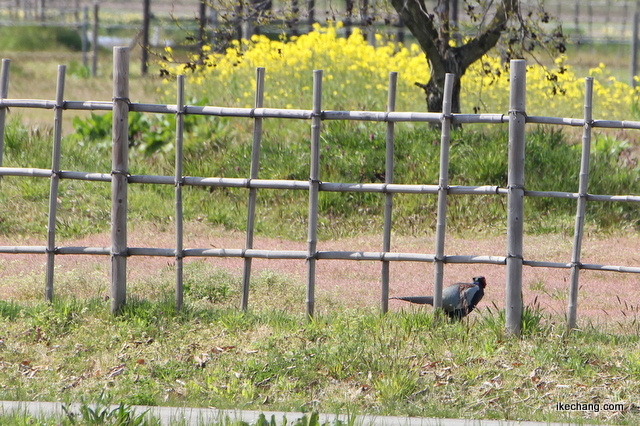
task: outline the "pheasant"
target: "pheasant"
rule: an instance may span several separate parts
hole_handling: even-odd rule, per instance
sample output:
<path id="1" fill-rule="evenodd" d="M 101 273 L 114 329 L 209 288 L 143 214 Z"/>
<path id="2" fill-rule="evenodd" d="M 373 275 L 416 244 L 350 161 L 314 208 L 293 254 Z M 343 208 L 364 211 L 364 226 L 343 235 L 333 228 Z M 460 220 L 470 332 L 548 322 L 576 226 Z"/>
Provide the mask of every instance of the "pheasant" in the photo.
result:
<path id="1" fill-rule="evenodd" d="M 451 318 L 455 318 L 459 319 L 464 317 L 474 310 L 474 309 L 484 295 L 484 289 L 487 283 L 484 276 L 473 277 L 473 283 L 457 283 L 443 289 L 442 296 L 442 307 L 445 313 Z M 406 301 L 417 304 L 424 304 L 433 305 L 433 296 L 409 296 L 405 297 L 391 297 L 394 299 Z"/>

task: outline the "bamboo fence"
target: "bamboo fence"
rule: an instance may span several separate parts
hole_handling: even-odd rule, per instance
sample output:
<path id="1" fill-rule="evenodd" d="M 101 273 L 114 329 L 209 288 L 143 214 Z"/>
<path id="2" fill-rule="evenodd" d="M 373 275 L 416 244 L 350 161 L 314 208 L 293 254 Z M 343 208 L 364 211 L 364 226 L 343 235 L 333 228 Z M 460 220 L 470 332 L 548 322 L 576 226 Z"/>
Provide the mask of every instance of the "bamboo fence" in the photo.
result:
<path id="1" fill-rule="evenodd" d="M 447 76 L 442 113 L 395 112 L 397 73 L 390 73 L 387 111 L 322 111 L 322 71 L 314 71 L 312 110 L 264 108 L 264 68 L 257 68 L 255 106 L 251 108 L 229 108 L 213 106 L 192 106 L 184 104 L 184 77 L 177 77 L 176 105 L 131 103 L 129 99 L 129 48 L 114 48 L 113 81 L 113 98 L 111 102 L 83 101 L 64 101 L 65 67 L 59 66 L 55 101 L 15 99 L 8 98 L 10 60 L 3 60 L 0 78 L 0 176 L 24 176 L 50 178 L 49 219 L 46 246 L 0 246 L 0 254 L 45 254 L 47 262 L 45 296 L 49 302 L 54 296 L 54 264 L 57 255 L 99 255 L 111 257 L 111 312 L 117 313 L 126 301 L 126 263 L 128 256 L 151 256 L 174 257 L 176 264 L 176 305 L 179 310 L 183 302 L 183 273 L 182 262 L 185 257 L 232 257 L 244 259 L 241 309 L 248 309 L 252 259 L 296 259 L 307 262 L 306 312 L 310 317 L 314 315 L 316 261 L 332 259 L 381 262 L 381 311 L 387 312 L 389 289 L 389 262 L 434 262 L 434 305 L 441 307 L 444 264 L 451 263 L 506 265 L 507 271 L 505 307 L 508 333 L 520 334 L 522 311 L 522 266 L 571 269 L 568 327 L 575 328 L 577 317 L 577 291 L 580 270 L 592 270 L 640 273 L 640 267 L 580 263 L 580 257 L 586 202 L 625 202 L 640 203 L 640 195 L 594 195 L 587 192 L 591 135 L 593 128 L 640 129 L 640 121 L 592 120 L 592 78 L 585 80 L 584 115 L 583 119 L 530 116 L 526 115 L 526 65 L 524 60 L 511 61 L 510 106 L 507 114 L 451 114 L 452 76 Z M 183 148 L 184 117 L 188 114 L 224 117 L 244 117 L 254 120 L 251 166 L 249 178 L 199 177 L 183 175 Z M 321 181 L 319 146 L 323 123 L 327 120 L 383 121 L 387 125 L 385 183 L 342 183 Z M 184 186 L 232 187 L 248 189 L 247 233 L 244 248 L 183 248 L 182 190 Z M 381 193 L 385 195 L 383 242 L 380 252 L 317 251 L 318 199 L 320 191 Z M 525 157 L 524 152 L 525 130 L 528 123 L 583 127 L 581 166 L 578 193 L 547 191 L 529 191 L 524 188 Z M 509 169 L 507 186 L 451 186 L 448 182 L 450 125 L 463 123 L 509 124 Z M 506 255 L 446 255 L 444 251 L 447 197 L 461 194 L 508 196 Z M 56 202 L 60 179 L 110 182 L 112 190 L 111 247 L 58 247 L 55 242 Z M 523 226 L 525 196 L 576 199 L 577 208 L 571 263 L 527 260 L 523 258 Z M 309 191 L 307 250 L 259 250 L 253 248 L 255 209 L 258 190 L 267 188 Z M 106 173 L 59 170 L 63 110 L 86 110 L 113 111 L 112 170 Z M 308 181 L 258 179 L 263 119 L 309 120 L 311 124 L 311 146 L 310 175 Z M 175 185 L 175 248 L 129 247 L 127 243 L 127 185 L 141 184 Z M 130 175 L 128 171 L 128 115 L 130 111 L 171 114 L 176 114 L 175 175 L 171 176 Z M 2 162 L 6 109 L 19 107 L 54 110 L 52 169 L 3 167 Z M 394 126 L 396 122 L 439 123 L 442 127 L 439 184 L 393 184 Z M 393 196 L 398 193 L 438 195 L 435 254 L 390 252 L 393 204 Z"/>

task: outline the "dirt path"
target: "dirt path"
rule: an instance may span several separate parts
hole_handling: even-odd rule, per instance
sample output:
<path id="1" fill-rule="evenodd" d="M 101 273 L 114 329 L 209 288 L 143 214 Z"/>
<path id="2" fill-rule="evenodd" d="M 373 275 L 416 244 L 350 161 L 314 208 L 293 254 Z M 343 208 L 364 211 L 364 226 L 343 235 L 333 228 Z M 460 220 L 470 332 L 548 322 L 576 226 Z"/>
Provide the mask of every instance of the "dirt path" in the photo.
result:
<path id="1" fill-rule="evenodd" d="M 594 271 L 581 271 L 578 318 L 600 321 L 640 316 L 640 275 Z M 380 262 L 364 262 L 322 260 L 317 262 L 316 293 L 320 301 L 322 295 L 349 307 L 377 306 L 380 296 Z M 4 300 L 43 293 L 45 255 L 14 255 L 0 254 L 0 298 Z M 545 310 L 561 316 L 566 312 L 569 278 L 569 269 L 532 268 L 524 266 L 523 293 L 525 303 L 530 304 L 536 299 Z M 640 236 L 607 236 L 590 235 L 583 242 L 583 262 L 610 265 L 640 266 Z M 70 274 L 86 284 L 86 296 L 108 293 L 109 258 L 105 256 L 56 256 L 56 273 Z M 495 305 L 503 308 L 505 292 L 505 266 L 452 264 L 445 267 L 445 285 L 458 281 L 468 281 L 472 276 L 485 275 L 489 286 L 479 308 Z M 428 294 L 432 293 L 433 267 L 431 263 L 391 262 L 391 296 Z M 570 263 L 572 239 L 565 235 L 525 236 L 525 259 Z M 243 248 L 245 233 L 224 231 L 196 223 L 185 227 L 185 248 Z M 505 255 L 505 236 L 481 236 L 476 239 L 449 237 L 445 252 L 450 255 Z M 130 229 L 129 247 L 174 247 L 172 229 L 148 226 Z M 305 285 L 306 267 L 304 261 L 254 259 L 253 272 L 269 269 L 289 276 L 301 286 Z M 380 251 L 380 236 L 362 236 L 350 239 L 318 242 L 318 250 Z M 129 280 L 133 281 L 155 275 L 173 261 L 169 258 L 133 257 L 129 259 Z M 433 253 L 435 244 L 433 236 L 393 237 L 392 252 Z M 254 247 L 260 249 L 283 250 L 306 250 L 306 242 L 267 238 L 256 238 Z M 58 246 L 89 246 L 106 247 L 110 245 L 108 234 L 100 234 L 72 241 L 59 241 Z M 205 260 L 239 275 L 242 270 L 242 259 L 212 258 Z M 15 239 L 0 236 L 0 245 L 45 245 L 44 239 Z M 407 306 L 400 301 L 390 301 L 391 310 Z M 319 312 L 331 307 L 317 306 Z M 57 289 L 58 295 L 65 289 Z"/>

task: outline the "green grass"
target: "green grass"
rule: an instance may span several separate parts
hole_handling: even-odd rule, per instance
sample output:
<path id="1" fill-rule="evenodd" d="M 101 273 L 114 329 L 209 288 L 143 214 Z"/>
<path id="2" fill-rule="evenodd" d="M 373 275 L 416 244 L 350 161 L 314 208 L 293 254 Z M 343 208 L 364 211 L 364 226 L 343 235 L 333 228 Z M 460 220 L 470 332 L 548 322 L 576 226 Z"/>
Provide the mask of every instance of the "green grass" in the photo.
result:
<path id="1" fill-rule="evenodd" d="M 123 404 L 117 405 L 115 408 L 103 399 L 102 394 L 100 399 L 95 403 L 82 402 L 78 408 L 66 404 L 62 405 L 64 415 L 55 416 L 39 415 L 33 415 L 20 413 L 0 414 L 0 422 L 17 426 L 47 426 L 51 425 L 62 426 L 71 426 L 75 425 L 92 426 L 155 426 L 160 425 L 161 421 L 147 411 L 141 412 L 133 407 Z M 196 420 L 196 424 L 203 426 L 275 426 L 279 425 L 304 426 L 367 426 L 374 423 L 360 421 L 354 415 L 342 416 L 345 420 L 335 417 L 331 420 L 322 421 L 320 415 L 316 412 L 304 414 L 294 420 L 288 419 L 286 415 L 278 419 L 274 414 L 269 418 L 264 414 L 260 414 L 256 420 L 250 423 L 239 419 L 232 419 L 229 415 L 219 414 L 216 421 L 204 420 Z M 175 419 L 171 419 L 171 426 L 191 425 L 194 420 L 188 421 L 181 418 L 179 413 Z"/>
<path id="2" fill-rule="evenodd" d="M 305 293 L 290 277 L 267 270 L 256 279 L 252 289 L 253 311 L 237 311 L 239 278 L 206 262 L 190 262 L 186 267 L 185 306 L 181 313 L 175 313 L 170 280 L 171 267 L 131 284 L 134 293 L 120 316 L 111 316 L 104 298 L 57 298 L 53 304 L 44 304 L 39 296 L 11 302 L 0 301 L 0 319 L 2 358 L 0 400 L 75 401 L 129 405 L 159 405 L 358 414 L 555 421 L 606 422 L 613 413 L 563 412 L 554 410 L 556 402 L 613 402 L 625 404 L 625 411 L 615 415 L 615 424 L 636 424 L 639 419 L 637 374 L 640 370 L 637 348 L 640 343 L 637 326 L 630 321 L 607 325 L 590 324 L 567 335 L 562 319 L 552 317 L 533 305 L 525 309 L 522 338 L 505 336 L 504 313 L 494 308 L 484 309 L 457 323 L 434 319 L 430 310 L 408 309 L 381 316 L 375 308 L 335 308 L 310 320 L 292 306 L 300 306 Z M 60 286 L 79 285 L 72 280 Z"/>
<path id="3" fill-rule="evenodd" d="M 385 147 L 383 125 L 326 122 L 321 145 L 321 180 L 325 182 L 383 182 Z M 250 168 L 251 144 L 247 136 L 250 122 L 218 118 L 209 121 L 193 116 L 185 150 L 185 176 L 248 177 Z M 484 130 L 464 129 L 453 133 L 450 161 L 450 184 L 455 185 L 507 185 L 508 136 L 504 129 Z M 526 158 L 526 188 L 530 190 L 577 192 L 581 145 L 572 145 L 572 135 L 540 126 L 527 133 Z M 337 238 L 375 231 L 382 226 L 383 194 L 321 192 L 319 202 L 319 231 L 321 238 Z M 62 180 L 59 194 L 58 234 L 71 238 L 107 230 L 110 207 L 110 184 Z M 43 235 L 46 226 L 49 186 L 48 179 L 5 177 L 0 201 L 11 208 L 0 211 L 0 234 Z M 395 182 L 407 184 L 437 184 L 439 170 L 439 132 L 426 127 L 398 127 L 395 151 Z M 260 190 L 258 194 L 257 234 L 300 240 L 306 237 L 308 194 L 304 191 Z M 304 134 L 286 134 L 291 130 L 279 130 L 276 122 L 270 122 L 262 145 L 260 179 L 308 180 L 309 142 Z M 248 192 L 244 189 L 187 187 L 184 192 L 184 209 L 186 221 L 201 220 L 230 229 L 244 230 Z M 174 175 L 171 122 L 144 121 L 138 113 L 132 121 L 136 130 L 131 137 L 130 171 L 133 175 Z M 596 135 L 594 139 L 589 192 L 595 194 L 638 194 L 637 165 L 619 163 L 619 156 L 630 144 L 613 136 Z M 64 138 L 61 168 L 68 170 L 109 173 L 110 169 L 110 139 L 100 129 L 111 123 L 95 118 L 77 127 L 81 133 Z M 453 196 L 449 197 L 448 228 L 454 232 L 500 233 L 506 228 L 505 197 L 486 196 Z M 18 167 L 50 168 L 51 128 L 28 129 L 14 121 L 7 129 L 4 165 Z M 572 232 L 575 212 L 575 200 L 527 197 L 525 229 L 529 233 Z M 129 185 L 129 217 L 134 221 L 170 225 L 173 215 L 173 187 L 157 185 Z M 394 196 L 394 229 L 399 235 L 429 233 L 435 229 L 436 196 L 408 194 Z M 587 226 L 591 229 L 628 231 L 637 230 L 640 213 L 632 203 L 592 203 L 587 208 Z M 161 134 L 163 143 L 149 152 L 144 144 L 153 139 L 148 133 Z M 13 215 L 10 211 L 24 211 L 26 216 Z M 208 133 L 207 139 L 197 136 Z"/>
<path id="4" fill-rule="evenodd" d="M 46 26 L 4 26 L 0 27 L 0 37 L 3 41 L 2 50 L 18 52 L 25 51 L 40 51 L 63 50 L 80 51 L 82 47 L 80 34 L 76 29 L 61 27 L 47 27 Z"/>

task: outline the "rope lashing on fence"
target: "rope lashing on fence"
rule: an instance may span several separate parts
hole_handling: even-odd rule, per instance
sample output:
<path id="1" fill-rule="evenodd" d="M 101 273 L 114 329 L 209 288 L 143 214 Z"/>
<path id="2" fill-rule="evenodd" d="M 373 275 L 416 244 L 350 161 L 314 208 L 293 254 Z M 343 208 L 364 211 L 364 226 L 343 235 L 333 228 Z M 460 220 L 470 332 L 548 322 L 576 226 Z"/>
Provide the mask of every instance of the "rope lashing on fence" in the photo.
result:
<path id="1" fill-rule="evenodd" d="M 449 113 L 449 114 L 442 113 L 440 116 L 440 122 L 444 122 L 445 120 L 449 120 L 453 121 L 453 120 L 455 116 L 453 113 Z"/>
<path id="2" fill-rule="evenodd" d="M 508 115 L 514 115 L 514 116 L 519 114 L 524 116 L 526 120 L 528 117 L 526 111 L 514 109 L 508 111 Z"/>
<path id="3" fill-rule="evenodd" d="M 109 254 L 111 258 L 118 257 L 129 257 L 133 254 L 130 253 L 130 251 L 128 247 L 124 249 L 126 250 L 120 251 L 114 251 L 109 253 Z"/>
<path id="4" fill-rule="evenodd" d="M 132 105 L 132 103 L 129 97 L 113 97 L 112 100 L 114 102 L 118 101 L 122 101 L 129 105 Z"/>
<path id="5" fill-rule="evenodd" d="M 110 175 L 121 175 L 126 177 L 127 181 L 131 178 L 132 175 L 127 171 L 117 170 L 112 170 L 110 173 Z"/>
<path id="6" fill-rule="evenodd" d="M 307 263 L 312 260 L 318 260 L 320 252 L 317 251 L 310 255 L 308 253 L 305 257 L 305 263 Z"/>
<path id="7" fill-rule="evenodd" d="M 174 187 L 179 187 L 177 186 L 183 187 L 185 184 L 185 176 L 180 177 L 182 178 L 176 179 L 175 179 L 174 183 Z"/>
<path id="8" fill-rule="evenodd" d="M 252 119 L 263 118 L 264 116 L 264 112 L 265 108 L 261 107 L 254 107 L 250 109 L 248 117 Z"/>

